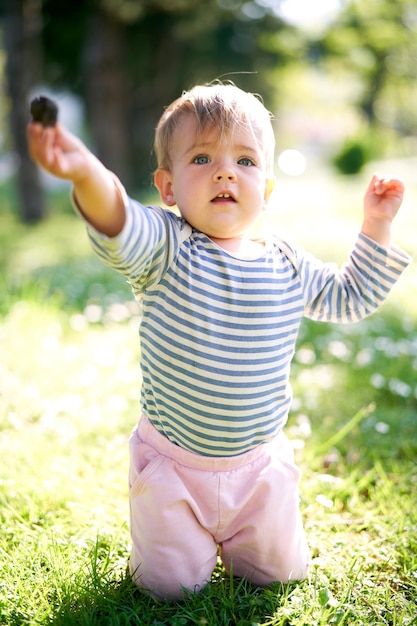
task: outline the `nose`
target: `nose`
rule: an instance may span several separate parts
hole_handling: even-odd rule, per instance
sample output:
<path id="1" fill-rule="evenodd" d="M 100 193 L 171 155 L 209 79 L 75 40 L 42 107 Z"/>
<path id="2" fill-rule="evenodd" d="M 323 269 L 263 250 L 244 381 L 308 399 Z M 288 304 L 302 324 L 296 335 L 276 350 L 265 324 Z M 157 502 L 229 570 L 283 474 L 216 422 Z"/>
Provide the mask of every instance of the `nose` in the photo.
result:
<path id="1" fill-rule="evenodd" d="M 236 173 L 234 167 L 229 163 L 223 160 L 218 166 L 214 174 L 214 179 L 216 182 L 220 182 L 223 180 L 232 181 L 236 181 Z"/>

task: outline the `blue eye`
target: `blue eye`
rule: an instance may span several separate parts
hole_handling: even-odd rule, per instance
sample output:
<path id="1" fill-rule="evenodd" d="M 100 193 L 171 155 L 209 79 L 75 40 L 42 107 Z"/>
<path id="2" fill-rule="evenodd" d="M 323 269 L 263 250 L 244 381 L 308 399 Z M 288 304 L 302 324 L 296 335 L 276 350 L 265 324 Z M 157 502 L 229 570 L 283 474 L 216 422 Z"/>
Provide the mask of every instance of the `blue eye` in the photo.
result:
<path id="1" fill-rule="evenodd" d="M 209 163 L 210 161 L 208 156 L 204 155 L 199 155 L 193 159 L 193 163 L 200 165 Z"/>
<path id="2" fill-rule="evenodd" d="M 244 157 L 238 160 L 238 165 L 242 165 L 246 167 L 254 166 L 255 164 L 253 160 L 247 157 Z"/>

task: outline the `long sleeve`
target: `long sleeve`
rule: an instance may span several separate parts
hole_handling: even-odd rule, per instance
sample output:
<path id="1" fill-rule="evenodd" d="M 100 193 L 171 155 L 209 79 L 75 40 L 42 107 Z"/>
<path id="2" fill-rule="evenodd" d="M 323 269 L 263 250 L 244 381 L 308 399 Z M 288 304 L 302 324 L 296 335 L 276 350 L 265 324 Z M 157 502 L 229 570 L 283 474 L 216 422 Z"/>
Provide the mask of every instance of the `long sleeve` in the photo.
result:
<path id="1" fill-rule="evenodd" d="M 380 247 L 377 243 L 360 233 L 346 264 L 340 270 L 335 264 L 322 262 L 307 254 L 301 255 L 297 262 L 305 300 L 305 316 L 318 321 L 346 323 L 356 322 L 373 313 L 382 303 L 402 273 L 411 261 L 410 257 L 397 247 L 387 249 Z"/>

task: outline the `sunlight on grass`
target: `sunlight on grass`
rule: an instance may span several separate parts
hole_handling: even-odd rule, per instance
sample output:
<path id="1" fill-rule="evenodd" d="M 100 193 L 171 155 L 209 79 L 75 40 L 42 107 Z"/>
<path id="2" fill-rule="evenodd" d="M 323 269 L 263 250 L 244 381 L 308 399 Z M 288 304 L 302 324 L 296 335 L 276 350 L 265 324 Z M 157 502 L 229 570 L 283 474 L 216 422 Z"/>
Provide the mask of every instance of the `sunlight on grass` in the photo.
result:
<path id="1" fill-rule="evenodd" d="M 60 212 L 34 228 L 25 228 L 7 213 L 1 216 L 0 291 L 0 523 L 0 623 L 66 626 L 127 624 L 240 626 L 411 625 L 417 623 L 417 513 L 414 500 L 417 486 L 415 415 L 417 411 L 417 282 L 415 266 L 407 271 L 380 312 L 353 327 L 305 322 L 302 327 L 292 370 L 294 399 L 287 430 L 303 475 L 301 486 L 302 509 L 313 557 L 309 579 L 302 583 L 258 589 L 230 577 L 218 566 L 210 585 L 199 595 L 172 605 L 162 605 L 138 593 L 126 573 L 129 554 L 127 482 L 129 433 L 138 417 L 140 377 L 138 331 L 141 311 L 123 280 L 93 260 L 82 224 L 70 214 Z M 272 217 L 277 227 L 319 255 L 339 261 L 345 255 L 358 228 L 365 176 L 350 182 L 307 174 L 305 179 L 292 182 L 283 178 L 278 185 L 279 206 Z M 416 195 L 414 182 L 396 231 L 395 241 L 413 255 L 416 249 L 417 216 L 412 208 Z"/>

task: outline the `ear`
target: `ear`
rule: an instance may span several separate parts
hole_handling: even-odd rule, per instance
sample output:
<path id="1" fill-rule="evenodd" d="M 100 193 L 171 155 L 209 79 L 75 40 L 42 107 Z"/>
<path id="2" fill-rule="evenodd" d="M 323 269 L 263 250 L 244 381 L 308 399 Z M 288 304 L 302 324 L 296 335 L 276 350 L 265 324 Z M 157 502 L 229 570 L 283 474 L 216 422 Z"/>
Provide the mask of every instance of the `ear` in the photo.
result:
<path id="1" fill-rule="evenodd" d="M 158 190 L 161 198 L 164 203 L 168 206 L 172 206 L 176 204 L 176 203 L 172 186 L 172 176 L 170 171 L 166 169 L 157 169 L 154 175 L 154 185 Z"/>
<path id="2" fill-rule="evenodd" d="M 270 197 L 274 189 L 275 183 L 275 178 L 268 178 L 266 181 L 265 187 L 264 200 L 264 207 L 268 204 Z"/>

